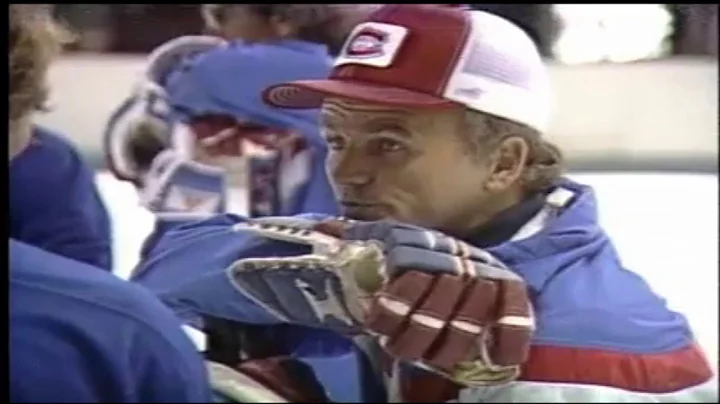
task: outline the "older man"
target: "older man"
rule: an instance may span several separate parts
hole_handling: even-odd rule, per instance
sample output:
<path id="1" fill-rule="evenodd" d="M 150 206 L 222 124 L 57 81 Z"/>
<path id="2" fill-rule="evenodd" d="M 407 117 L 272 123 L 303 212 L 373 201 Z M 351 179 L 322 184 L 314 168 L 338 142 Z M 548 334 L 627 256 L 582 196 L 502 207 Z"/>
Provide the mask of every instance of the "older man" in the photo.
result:
<path id="1" fill-rule="evenodd" d="M 593 190 L 562 177 L 563 161 L 559 150 L 542 137 L 551 116 L 549 76 L 532 41 L 518 27 L 492 14 L 414 5 L 386 5 L 353 30 L 327 80 L 298 81 L 272 87 L 265 92 L 266 101 L 281 108 L 322 108 L 322 129 L 330 149 L 327 166 L 346 219 L 320 222 L 318 217 L 266 219 L 251 221 L 220 217 L 166 234 L 135 277 L 188 319 L 205 328 L 215 342 L 224 334 L 224 359 L 287 397 L 368 400 L 368 396 L 342 396 L 345 390 L 373 388 L 364 358 L 377 356 L 372 347 L 381 347 L 387 392 L 391 400 L 416 401 L 458 400 L 463 402 L 700 401 L 717 399 L 717 387 L 710 387 L 711 371 L 683 316 L 670 310 L 640 277 L 624 268 L 611 242 L 598 223 Z M 218 332 L 218 319 L 242 325 L 234 330 L 241 338 Z"/>

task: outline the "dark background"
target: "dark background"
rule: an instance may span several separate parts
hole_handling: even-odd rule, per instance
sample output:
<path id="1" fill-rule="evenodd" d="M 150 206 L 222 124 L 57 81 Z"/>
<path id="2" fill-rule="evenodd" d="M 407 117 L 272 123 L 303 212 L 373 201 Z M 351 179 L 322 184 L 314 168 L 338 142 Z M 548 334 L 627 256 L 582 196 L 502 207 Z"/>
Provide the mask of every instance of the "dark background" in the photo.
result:
<path id="1" fill-rule="evenodd" d="M 74 46 L 75 50 L 117 53 L 147 53 L 158 45 L 179 35 L 198 34 L 202 32 L 203 26 L 198 4 L 55 4 L 55 13 L 79 33 L 80 38 Z M 670 55 L 717 55 L 717 20 L 718 8 L 716 4 L 671 4 L 666 6 L 673 16 L 673 32 L 670 37 Z M 552 4 L 470 4 L 474 8 L 489 11 L 505 17 L 521 26 L 535 40 L 545 57 L 552 58 L 552 44 L 562 31 L 562 20 L 554 13 Z"/>

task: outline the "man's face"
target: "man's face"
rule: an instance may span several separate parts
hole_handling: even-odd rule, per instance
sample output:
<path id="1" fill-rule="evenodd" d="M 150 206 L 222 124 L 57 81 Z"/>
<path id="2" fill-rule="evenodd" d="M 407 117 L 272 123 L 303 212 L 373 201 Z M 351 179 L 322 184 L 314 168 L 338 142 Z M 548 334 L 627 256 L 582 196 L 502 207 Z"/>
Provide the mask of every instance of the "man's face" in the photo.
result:
<path id="1" fill-rule="evenodd" d="M 489 174 L 489 168 L 464 150 L 459 131 L 463 130 L 463 112 L 461 108 L 442 111 L 404 110 L 331 98 L 323 102 L 321 126 L 329 148 L 327 167 L 336 195 L 347 217 L 362 220 L 374 220 L 389 218 L 426 227 L 448 230 L 458 229 L 477 212 L 485 197 L 483 185 Z"/>

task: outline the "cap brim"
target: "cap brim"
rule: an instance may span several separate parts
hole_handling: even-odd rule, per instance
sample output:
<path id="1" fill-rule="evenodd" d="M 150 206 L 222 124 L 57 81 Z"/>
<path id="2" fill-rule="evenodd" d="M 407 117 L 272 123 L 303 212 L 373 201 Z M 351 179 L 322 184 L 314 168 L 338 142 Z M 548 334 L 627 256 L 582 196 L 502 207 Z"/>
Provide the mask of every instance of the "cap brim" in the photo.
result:
<path id="1" fill-rule="evenodd" d="M 457 106 L 455 102 L 431 95 L 395 87 L 379 85 L 355 81 L 330 79 L 326 80 L 301 80 L 272 86 L 265 90 L 263 94 L 264 101 L 270 105 L 282 108 L 307 109 L 320 107 L 325 97 L 334 97 L 369 103 L 408 108 L 420 108 L 437 109 Z"/>

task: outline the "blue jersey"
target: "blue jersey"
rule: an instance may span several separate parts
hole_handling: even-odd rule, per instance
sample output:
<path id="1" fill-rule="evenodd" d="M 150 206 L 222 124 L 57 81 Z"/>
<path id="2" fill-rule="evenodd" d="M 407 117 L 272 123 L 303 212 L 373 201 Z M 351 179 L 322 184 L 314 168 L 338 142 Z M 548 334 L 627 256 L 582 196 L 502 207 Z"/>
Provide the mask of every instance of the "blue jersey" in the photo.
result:
<path id="1" fill-rule="evenodd" d="M 10 264 L 10 402 L 210 402 L 211 395 L 202 358 L 182 330 L 178 319 L 146 290 L 93 267 L 55 255 L 10 238 L 9 244 Z"/>
<path id="2" fill-rule="evenodd" d="M 92 170 L 68 141 L 44 128 L 35 127 L 29 147 L 11 161 L 9 173 L 10 221 L 10 236 L 16 239 L 54 253 L 108 270 L 112 270 L 111 231 L 109 215 L 96 187 Z"/>

